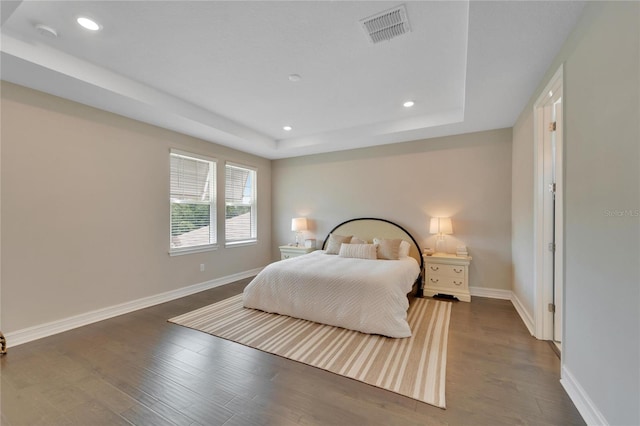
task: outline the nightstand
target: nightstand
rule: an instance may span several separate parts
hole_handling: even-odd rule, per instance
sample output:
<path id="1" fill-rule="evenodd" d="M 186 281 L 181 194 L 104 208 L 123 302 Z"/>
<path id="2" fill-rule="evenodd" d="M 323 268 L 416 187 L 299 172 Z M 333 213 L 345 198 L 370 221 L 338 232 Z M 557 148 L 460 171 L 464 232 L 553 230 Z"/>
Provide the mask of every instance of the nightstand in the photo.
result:
<path id="1" fill-rule="evenodd" d="M 461 257 L 450 254 L 435 254 L 432 256 L 423 256 L 425 268 L 425 278 L 423 293 L 426 296 L 433 296 L 437 294 L 444 294 L 454 296 L 462 301 L 470 302 L 471 298 L 469 290 L 468 277 L 468 268 L 472 258 L 470 257 Z"/>
<path id="2" fill-rule="evenodd" d="M 304 255 L 316 250 L 315 248 L 309 248 L 302 246 L 291 246 L 285 245 L 287 246 L 280 246 L 279 248 L 281 252 L 281 260 L 287 259 Z"/>

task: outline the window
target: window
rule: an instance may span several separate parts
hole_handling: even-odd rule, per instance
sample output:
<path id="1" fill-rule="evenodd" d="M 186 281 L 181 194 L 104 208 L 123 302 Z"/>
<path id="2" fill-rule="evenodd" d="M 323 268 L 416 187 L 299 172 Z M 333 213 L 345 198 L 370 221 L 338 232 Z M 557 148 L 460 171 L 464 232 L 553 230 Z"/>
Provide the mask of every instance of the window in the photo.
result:
<path id="1" fill-rule="evenodd" d="M 171 206 L 170 233 L 170 254 L 178 254 L 206 250 L 214 248 L 217 242 L 216 227 L 216 160 L 198 155 L 172 150 L 170 156 L 170 202 Z"/>
<path id="2" fill-rule="evenodd" d="M 239 243 L 255 242 L 257 238 L 256 180 L 257 176 L 256 170 L 243 166 L 227 163 L 225 177 L 225 234 L 226 242 L 230 244 Z"/>

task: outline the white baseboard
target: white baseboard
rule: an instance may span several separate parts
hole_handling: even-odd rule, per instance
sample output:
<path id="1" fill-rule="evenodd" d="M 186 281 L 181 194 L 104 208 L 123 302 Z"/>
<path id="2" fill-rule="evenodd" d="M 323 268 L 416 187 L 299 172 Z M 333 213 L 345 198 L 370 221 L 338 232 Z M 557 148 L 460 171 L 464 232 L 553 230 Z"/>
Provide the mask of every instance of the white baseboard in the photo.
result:
<path id="1" fill-rule="evenodd" d="M 567 368 L 563 364 L 561 371 L 561 378 L 560 382 L 583 418 L 587 425 L 597 425 L 608 426 L 609 424 L 601 413 L 589 397 L 586 392 Z"/>
<path id="2" fill-rule="evenodd" d="M 257 268 L 251 270 L 219 278 L 151 296 L 92 311 L 46 323 L 4 334 L 9 348 L 79 327 L 152 306 L 163 303 L 240 280 L 254 276 L 264 268 Z"/>
<path id="3" fill-rule="evenodd" d="M 518 298 L 516 294 L 512 292 L 511 299 L 510 299 L 516 310 L 530 333 L 533 337 L 535 334 L 534 321 L 532 317 Z"/>
<path id="4" fill-rule="evenodd" d="M 512 292 L 509 290 L 497 289 L 482 287 L 478 287 L 470 286 L 469 289 L 470 293 L 472 296 L 492 298 L 495 299 L 510 300 Z"/>

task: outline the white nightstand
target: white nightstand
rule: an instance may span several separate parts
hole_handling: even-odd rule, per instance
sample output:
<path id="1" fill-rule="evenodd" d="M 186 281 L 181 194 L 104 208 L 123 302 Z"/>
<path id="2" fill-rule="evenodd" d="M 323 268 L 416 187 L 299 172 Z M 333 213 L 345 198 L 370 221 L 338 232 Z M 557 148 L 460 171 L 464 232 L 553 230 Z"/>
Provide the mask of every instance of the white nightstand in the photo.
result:
<path id="1" fill-rule="evenodd" d="M 285 245 L 287 246 L 280 246 L 279 248 L 281 252 L 281 260 L 287 259 L 304 255 L 316 250 L 315 248 L 309 248 L 301 246 L 291 246 Z"/>
<path id="2" fill-rule="evenodd" d="M 468 277 L 468 268 L 472 258 L 470 257 L 461 257 L 451 254 L 436 254 L 432 256 L 423 256 L 425 268 L 425 278 L 423 293 L 426 296 L 433 296 L 437 294 L 444 294 L 454 296 L 463 301 L 470 302 L 471 298 L 469 290 Z"/>

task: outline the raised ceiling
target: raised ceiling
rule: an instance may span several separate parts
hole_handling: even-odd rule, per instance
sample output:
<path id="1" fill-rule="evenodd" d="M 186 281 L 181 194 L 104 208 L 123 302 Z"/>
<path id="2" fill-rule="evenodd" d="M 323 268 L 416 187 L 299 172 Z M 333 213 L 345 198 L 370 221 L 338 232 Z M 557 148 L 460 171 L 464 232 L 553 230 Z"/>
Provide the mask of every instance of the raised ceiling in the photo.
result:
<path id="1" fill-rule="evenodd" d="M 38 1 L 2 2 L 1 79 L 268 158 L 282 158 L 512 126 L 581 13 L 583 2 L 440 1 L 404 2 L 410 31 L 385 42 L 371 43 L 360 21 L 403 3 L 370 1 L 255 1 L 109 1 L 95 2 Z M 99 32 L 88 32 L 75 22 L 79 15 L 91 17 L 103 27 Z M 57 37 L 44 34 L 35 27 L 39 24 L 55 29 Z M 410 109 L 402 106 L 407 99 L 416 102 Z M 293 73 L 301 77 L 297 82 L 289 78 Z"/>

